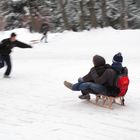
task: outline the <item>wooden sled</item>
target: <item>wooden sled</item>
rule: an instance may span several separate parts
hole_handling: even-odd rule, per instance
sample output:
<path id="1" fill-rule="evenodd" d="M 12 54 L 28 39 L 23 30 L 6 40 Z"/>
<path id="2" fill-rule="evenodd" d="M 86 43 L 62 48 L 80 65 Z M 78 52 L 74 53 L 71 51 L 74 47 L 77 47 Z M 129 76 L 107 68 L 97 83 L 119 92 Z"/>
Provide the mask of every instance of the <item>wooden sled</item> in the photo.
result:
<path id="1" fill-rule="evenodd" d="M 40 40 L 31 40 L 31 42 L 30 40 L 31 44 L 36 44 L 40 42 Z"/>
<path id="2" fill-rule="evenodd" d="M 124 96 L 118 97 L 112 97 L 101 95 L 96 95 L 96 98 L 94 104 L 98 106 L 106 108 L 113 109 L 112 107 L 113 103 L 118 104 L 122 106 L 126 105 L 124 103 Z M 119 102 L 115 101 L 118 100 L 119 100 Z"/>

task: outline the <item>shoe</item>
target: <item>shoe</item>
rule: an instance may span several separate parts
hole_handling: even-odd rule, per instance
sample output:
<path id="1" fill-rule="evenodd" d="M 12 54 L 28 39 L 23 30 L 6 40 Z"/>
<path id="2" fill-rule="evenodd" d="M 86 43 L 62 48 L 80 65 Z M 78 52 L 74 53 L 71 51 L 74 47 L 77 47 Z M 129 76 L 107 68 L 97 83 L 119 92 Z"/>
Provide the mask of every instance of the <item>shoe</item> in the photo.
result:
<path id="1" fill-rule="evenodd" d="M 64 85 L 68 88 L 72 90 L 73 84 L 69 82 L 65 81 L 64 80 Z"/>
<path id="2" fill-rule="evenodd" d="M 4 78 L 8 78 L 6 79 L 12 78 L 8 75 L 4 75 Z"/>
<path id="3" fill-rule="evenodd" d="M 82 99 L 90 100 L 90 95 L 88 94 L 86 95 L 80 95 L 79 98 Z"/>

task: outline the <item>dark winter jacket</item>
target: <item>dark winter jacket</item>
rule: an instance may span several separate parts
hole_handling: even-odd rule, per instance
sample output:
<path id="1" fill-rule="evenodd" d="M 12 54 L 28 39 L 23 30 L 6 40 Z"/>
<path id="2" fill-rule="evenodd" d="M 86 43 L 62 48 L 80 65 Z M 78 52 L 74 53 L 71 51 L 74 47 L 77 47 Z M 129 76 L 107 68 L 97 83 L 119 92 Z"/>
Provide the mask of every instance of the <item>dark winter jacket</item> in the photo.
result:
<path id="1" fill-rule="evenodd" d="M 119 73 L 121 72 L 122 68 L 123 68 L 122 63 L 117 62 L 113 62 L 111 66 L 113 69 Z"/>
<path id="2" fill-rule="evenodd" d="M 93 78 L 94 72 L 96 74 L 97 72 L 98 76 L 100 76 L 104 73 L 106 69 L 110 67 L 110 65 L 106 64 L 104 63 L 106 63 L 104 58 L 98 55 L 95 55 L 93 58 L 94 67 L 92 68 L 91 69 L 88 74 L 83 77 L 83 81 L 86 82 L 95 82 L 95 79 Z"/>
<path id="3" fill-rule="evenodd" d="M 106 69 L 104 73 L 100 76 L 96 73 L 95 72 L 92 76 L 95 81 L 95 83 L 103 85 L 106 87 L 108 91 L 107 95 L 110 96 L 117 96 L 119 92 L 119 90 L 115 87 L 115 83 L 114 83 L 116 79 L 118 74 L 122 73 L 127 75 L 128 73 L 128 69 L 126 67 L 122 68 L 121 72 L 118 73 L 118 69 L 116 70 L 110 67 L 111 68 Z"/>
<path id="4" fill-rule="evenodd" d="M 107 64 L 105 64 L 105 59 L 102 57 L 97 55 L 93 57 L 93 62 L 95 66 L 96 67 L 91 68 L 90 72 L 86 75 L 83 78 L 84 82 L 92 82 L 98 84 L 104 85 L 107 89 L 108 92 L 107 93 L 108 96 L 117 96 L 119 91 L 114 87 L 114 83 L 118 74 L 122 73 L 127 75 L 128 73 L 128 69 L 125 67 L 121 67 L 120 71 L 118 71 L 118 67 L 113 67 Z"/>
<path id="5" fill-rule="evenodd" d="M 21 42 L 17 40 L 13 42 L 10 41 L 10 38 L 9 38 L 2 40 L 0 44 L 0 54 L 5 55 L 10 54 L 12 50 L 14 47 L 27 48 L 33 48 L 31 46 Z"/>

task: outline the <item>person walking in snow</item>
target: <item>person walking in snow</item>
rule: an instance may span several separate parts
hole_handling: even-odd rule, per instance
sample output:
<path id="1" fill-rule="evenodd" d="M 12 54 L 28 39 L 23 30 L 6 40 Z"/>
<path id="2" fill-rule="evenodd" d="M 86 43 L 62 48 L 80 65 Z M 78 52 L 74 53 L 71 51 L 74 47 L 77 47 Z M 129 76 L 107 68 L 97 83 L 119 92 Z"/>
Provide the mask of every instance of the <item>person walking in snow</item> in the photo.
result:
<path id="1" fill-rule="evenodd" d="M 29 45 L 24 43 L 17 40 L 16 37 L 17 35 L 15 33 L 11 33 L 11 34 L 10 38 L 5 39 L 1 41 L 0 46 L 0 51 L 1 57 L 3 61 L 7 66 L 7 68 L 4 74 L 4 78 L 10 78 L 9 74 L 10 76 L 12 66 L 11 61 L 10 53 L 11 53 L 13 48 L 15 47 L 24 48 L 31 48 L 33 47 Z"/>
<path id="2" fill-rule="evenodd" d="M 78 79 L 78 83 L 74 84 L 72 84 L 66 81 L 64 83 L 65 86 L 74 91 L 81 91 L 82 93 L 83 94 L 78 97 L 81 99 L 90 99 L 90 97 L 89 93 L 96 94 L 100 94 L 108 96 L 117 96 L 119 92 L 118 89 L 115 88 L 114 85 L 113 85 L 116 78 L 116 75 L 119 73 L 125 73 L 126 75 L 128 74 L 128 70 L 127 68 L 122 66 L 123 58 L 120 52 L 113 57 L 113 62 L 111 66 L 107 64 L 105 64 L 105 60 L 103 57 L 95 56 L 93 58 L 94 66 L 87 75 L 82 78 L 80 78 Z"/>
<path id="3" fill-rule="evenodd" d="M 43 35 L 40 41 L 42 42 L 44 40 L 45 43 L 47 43 L 47 32 L 46 30 L 43 34 Z"/>
<path id="4" fill-rule="evenodd" d="M 45 43 L 48 43 L 47 39 L 48 37 L 49 26 L 48 23 L 44 23 L 41 28 L 41 32 L 43 32 L 43 35 L 41 39 L 40 40 L 42 43 L 43 39 Z"/>

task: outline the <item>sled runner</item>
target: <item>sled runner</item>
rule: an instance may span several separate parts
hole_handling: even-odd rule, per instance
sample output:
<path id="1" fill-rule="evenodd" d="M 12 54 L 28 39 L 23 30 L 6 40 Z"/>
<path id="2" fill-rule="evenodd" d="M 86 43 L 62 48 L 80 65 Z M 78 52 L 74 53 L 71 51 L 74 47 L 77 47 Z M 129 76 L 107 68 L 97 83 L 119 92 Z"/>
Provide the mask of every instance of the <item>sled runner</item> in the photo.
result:
<path id="1" fill-rule="evenodd" d="M 101 95 L 96 95 L 95 101 L 94 104 L 98 106 L 105 107 L 105 108 L 114 109 L 112 107 L 113 103 L 123 106 L 125 105 L 124 102 L 124 96 L 116 97 L 112 97 Z"/>

